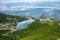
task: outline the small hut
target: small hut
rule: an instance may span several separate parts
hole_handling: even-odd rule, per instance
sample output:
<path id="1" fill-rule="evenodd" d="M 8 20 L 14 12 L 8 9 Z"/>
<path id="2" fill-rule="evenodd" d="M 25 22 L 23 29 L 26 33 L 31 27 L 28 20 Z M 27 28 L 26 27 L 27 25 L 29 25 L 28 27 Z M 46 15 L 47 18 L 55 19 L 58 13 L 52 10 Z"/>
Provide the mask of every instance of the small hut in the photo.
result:
<path id="1" fill-rule="evenodd" d="M 47 18 L 43 13 L 42 16 L 39 17 L 40 21 L 45 21 Z"/>

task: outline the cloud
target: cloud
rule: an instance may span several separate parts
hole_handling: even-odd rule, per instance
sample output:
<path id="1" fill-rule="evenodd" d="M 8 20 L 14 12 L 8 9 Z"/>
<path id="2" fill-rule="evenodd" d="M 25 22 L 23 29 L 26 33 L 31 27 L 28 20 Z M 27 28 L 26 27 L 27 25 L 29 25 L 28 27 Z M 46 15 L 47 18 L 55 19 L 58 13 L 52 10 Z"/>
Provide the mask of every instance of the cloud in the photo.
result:
<path id="1" fill-rule="evenodd" d="M 0 10 L 3 11 L 9 9 L 6 7 L 0 6 Z"/>
<path id="2" fill-rule="evenodd" d="M 60 7 L 55 7 L 43 6 L 13 6 L 9 7 L 5 6 L 0 6 L 0 11 L 10 10 L 14 11 L 18 11 L 19 10 L 23 11 L 27 10 L 31 8 L 47 8 L 55 9 L 59 9 L 60 11 Z M 47 9 L 46 11 L 48 11 Z M 49 9 L 49 10 L 50 10 L 51 9 Z"/>
<path id="3" fill-rule="evenodd" d="M 13 6 L 9 7 L 5 6 L 0 6 L 0 11 L 11 10 L 16 11 L 20 10 L 23 11 L 28 9 L 28 8 L 21 6 Z"/>
<path id="4" fill-rule="evenodd" d="M 24 11 L 26 10 L 26 8 L 22 8 L 19 10 Z"/>
<path id="5" fill-rule="evenodd" d="M 49 8 L 44 11 L 46 12 L 50 12 L 54 10 L 54 8 Z"/>

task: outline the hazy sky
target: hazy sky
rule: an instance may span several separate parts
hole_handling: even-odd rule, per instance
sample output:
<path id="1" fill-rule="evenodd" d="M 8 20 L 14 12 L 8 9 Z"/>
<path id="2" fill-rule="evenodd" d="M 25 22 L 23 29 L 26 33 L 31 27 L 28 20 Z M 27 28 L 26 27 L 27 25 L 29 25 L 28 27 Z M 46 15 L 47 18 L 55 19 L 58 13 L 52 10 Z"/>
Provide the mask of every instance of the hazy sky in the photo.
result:
<path id="1" fill-rule="evenodd" d="M 51 2 L 57 2 L 55 1 L 60 2 L 60 0 L 0 0 L 0 3 L 7 3 L 18 2 L 46 2 L 50 1 Z"/>

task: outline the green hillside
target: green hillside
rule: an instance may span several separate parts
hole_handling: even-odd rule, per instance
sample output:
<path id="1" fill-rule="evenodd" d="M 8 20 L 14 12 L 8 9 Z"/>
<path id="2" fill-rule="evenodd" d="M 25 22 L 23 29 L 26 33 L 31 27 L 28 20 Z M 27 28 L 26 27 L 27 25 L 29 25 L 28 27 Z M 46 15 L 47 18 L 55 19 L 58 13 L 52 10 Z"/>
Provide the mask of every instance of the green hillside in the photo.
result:
<path id="1" fill-rule="evenodd" d="M 1 27 L 4 28 L 8 27 L 9 28 L 13 28 L 11 27 L 15 28 L 17 23 L 22 21 L 27 20 L 27 18 L 19 16 L 16 16 L 4 14 L 0 13 L 0 30 L 1 29 Z M 0 40 L 10 40 L 11 35 L 10 37 L 11 34 L 11 30 L 7 29 L 8 30 L 1 30 L 0 31 Z"/>
<path id="2" fill-rule="evenodd" d="M 11 39 L 12 38 L 14 40 L 58 40 L 59 39 L 60 40 L 60 26 L 58 25 L 58 21 L 57 20 L 53 20 L 53 22 L 50 21 L 42 22 L 39 20 L 34 21 L 32 24 L 29 25 L 27 29 L 19 30 L 15 32 L 12 34 L 14 36 L 9 39 Z M 15 38 L 13 38 L 13 37 L 14 37 Z"/>
<path id="3" fill-rule="evenodd" d="M 4 14 L 0 13 L 0 23 L 5 24 L 9 24 L 7 25 L 11 26 L 9 25 L 16 26 L 17 23 L 22 21 L 27 20 L 27 18 L 19 16 L 16 16 Z"/>
<path id="4" fill-rule="evenodd" d="M 55 19 L 54 20 L 50 19 L 52 21 L 46 20 L 48 21 L 41 21 L 38 19 L 37 18 L 34 22 L 27 26 L 29 27 L 27 29 L 23 29 L 15 31 L 16 32 L 11 33 L 10 30 L 0 30 L 0 40 L 60 40 L 60 25 L 58 25 L 58 23 L 59 21 Z M 6 23 L 8 21 L 3 21 Z M 3 15 L 2 18 L 4 19 Z M 18 20 L 20 18 L 19 16 Z M 0 15 L 0 17 L 1 17 L 1 16 Z M 9 15 L 9 17 L 10 17 L 10 16 Z M 13 20 L 13 17 L 12 18 Z M 23 18 L 22 17 L 22 19 L 23 19 Z M 0 18 L 0 20 L 1 20 L 1 19 Z M 7 19 L 6 18 L 6 20 L 7 20 Z M 25 20 L 26 20 L 26 19 L 25 18 Z M 11 20 L 10 19 L 10 21 L 11 21 Z M 13 22 L 13 21 L 12 20 L 12 22 Z"/>

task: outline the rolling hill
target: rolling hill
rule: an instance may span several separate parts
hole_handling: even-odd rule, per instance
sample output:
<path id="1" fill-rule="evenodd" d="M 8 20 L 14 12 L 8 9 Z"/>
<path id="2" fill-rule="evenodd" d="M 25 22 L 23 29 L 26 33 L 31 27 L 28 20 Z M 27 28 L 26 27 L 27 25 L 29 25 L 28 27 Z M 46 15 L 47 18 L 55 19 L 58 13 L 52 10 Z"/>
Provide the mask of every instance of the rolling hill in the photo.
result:
<path id="1" fill-rule="evenodd" d="M 15 28 L 17 23 L 22 21 L 27 20 L 27 18 L 18 16 L 9 15 L 1 13 L 0 14 L 0 24 L 4 25 L 2 24 L 8 24 L 10 26 L 15 26 Z"/>
<path id="2" fill-rule="evenodd" d="M 55 20 L 51 19 L 49 19 L 53 21 L 51 21 L 47 20 L 49 21 L 44 21 L 42 22 L 38 19 L 37 19 L 29 25 L 28 24 L 28 28 L 15 31 L 16 32 L 11 33 L 10 30 L 0 30 L 0 39 L 3 40 L 60 40 L 60 25 L 58 25 L 58 20 L 54 19 Z M 5 22 L 7 22 L 6 20 Z M 1 16 L 1 18 L 2 18 L 2 17 Z"/>
<path id="3" fill-rule="evenodd" d="M 29 25 L 27 29 L 22 29 L 22 30 L 19 30 L 13 33 L 12 35 L 14 36 L 9 39 L 12 40 L 11 38 L 13 38 L 13 40 L 57 40 L 60 39 L 60 31 L 59 31 L 60 30 L 60 26 L 58 25 L 58 21 L 57 20 L 53 20 L 53 22 L 47 21 L 46 22 L 41 22 L 40 20 L 36 20 L 36 21 L 34 21 L 33 23 Z M 14 37 L 14 38 L 13 37 Z M 16 38 L 16 39 L 15 38 Z"/>

